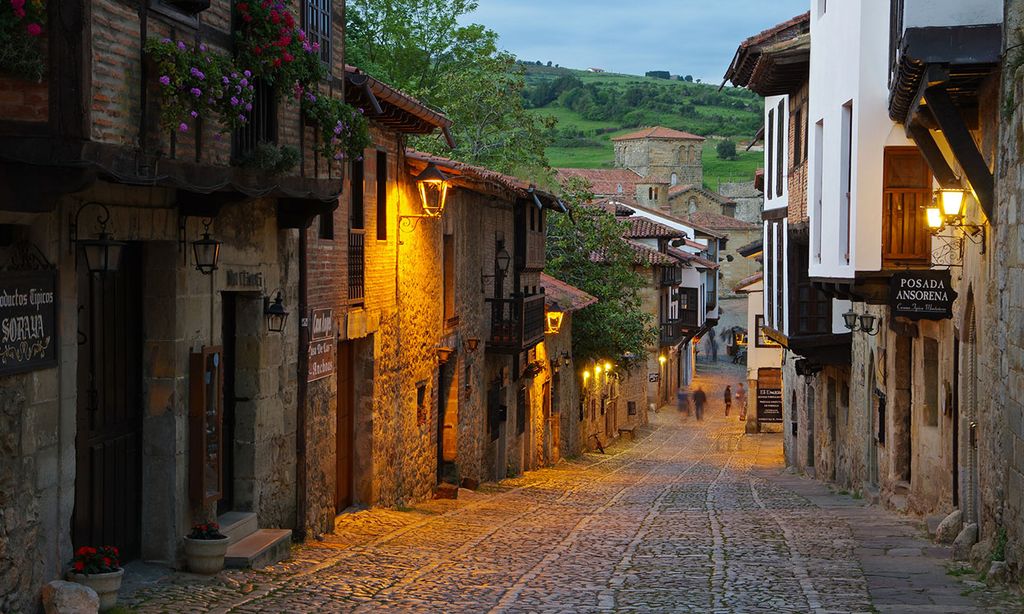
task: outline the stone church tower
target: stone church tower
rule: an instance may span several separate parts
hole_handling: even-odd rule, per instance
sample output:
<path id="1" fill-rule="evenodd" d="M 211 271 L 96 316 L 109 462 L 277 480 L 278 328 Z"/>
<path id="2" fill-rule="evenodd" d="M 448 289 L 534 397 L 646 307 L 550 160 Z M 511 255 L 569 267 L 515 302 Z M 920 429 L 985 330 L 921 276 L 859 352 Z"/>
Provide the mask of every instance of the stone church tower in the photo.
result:
<path id="1" fill-rule="evenodd" d="M 681 185 L 703 186 L 702 150 L 704 138 L 693 134 L 662 127 L 655 127 L 628 134 L 613 139 L 616 157 L 615 167 L 632 170 L 644 178 L 672 186 Z"/>

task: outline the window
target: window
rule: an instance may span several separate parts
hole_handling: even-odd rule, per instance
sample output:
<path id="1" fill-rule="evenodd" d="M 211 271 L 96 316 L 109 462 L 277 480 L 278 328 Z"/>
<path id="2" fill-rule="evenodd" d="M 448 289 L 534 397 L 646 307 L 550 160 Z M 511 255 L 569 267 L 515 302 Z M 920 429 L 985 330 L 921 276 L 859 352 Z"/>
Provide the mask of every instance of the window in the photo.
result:
<path id="1" fill-rule="evenodd" d="M 331 55 L 331 33 L 332 29 L 331 16 L 331 0 L 305 0 L 305 30 L 310 44 L 317 43 L 320 47 L 320 57 L 322 62 L 328 65 L 328 71 L 330 71 Z"/>
<path id="2" fill-rule="evenodd" d="M 795 166 L 802 162 L 803 149 L 802 134 L 804 130 L 802 116 L 803 111 L 802 108 L 796 110 L 793 114 L 793 147 L 792 164 Z"/>
<path id="3" fill-rule="evenodd" d="M 776 120 L 777 124 L 775 133 L 776 137 L 775 142 L 775 165 L 774 169 L 775 177 L 775 193 L 776 197 L 782 197 L 784 192 L 784 170 L 785 162 L 784 149 L 786 140 L 785 121 L 785 99 L 780 100 L 776 109 Z"/>
<path id="4" fill-rule="evenodd" d="M 775 108 L 768 111 L 767 126 L 767 131 L 765 141 L 765 149 L 767 157 L 764 179 L 766 183 L 765 188 L 766 197 L 770 199 L 774 193 L 773 184 L 774 174 L 773 170 L 775 162 L 774 159 L 775 149 L 774 144 L 776 139 L 775 132 Z"/>
<path id="5" fill-rule="evenodd" d="M 764 348 L 782 347 L 779 344 L 765 333 L 765 320 L 763 315 L 755 315 L 755 336 L 755 347 Z"/>
<path id="6" fill-rule="evenodd" d="M 698 303 L 699 289 L 695 288 L 680 288 L 679 297 L 679 307 L 680 321 L 683 326 L 694 327 L 698 326 Z"/>
<path id="7" fill-rule="evenodd" d="M 334 211 L 319 214 L 319 238 L 325 240 L 334 240 Z"/>
<path id="8" fill-rule="evenodd" d="M 455 282 L 455 267 L 454 236 L 446 233 L 443 237 L 443 315 L 446 325 L 452 325 L 456 319 L 455 298 L 454 294 Z"/>
<path id="9" fill-rule="evenodd" d="M 799 272 L 799 280 L 796 286 L 797 297 L 796 308 L 796 335 L 804 335 L 827 334 L 831 331 L 831 302 L 828 295 L 811 285 L 807 272 L 808 271 L 807 252 L 802 249 L 797 249 L 795 270 Z"/>
<path id="10" fill-rule="evenodd" d="M 882 255 L 885 265 L 910 265 L 929 266 L 931 259 L 931 237 L 924 218 L 924 209 L 929 206 L 932 196 L 932 176 L 927 163 L 916 147 L 887 147 L 884 152 L 883 181 Z"/>
<path id="11" fill-rule="evenodd" d="M 376 195 L 377 217 L 376 221 L 377 235 L 377 240 L 387 240 L 388 208 L 387 198 L 388 194 L 388 172 L 387 163 L 388 165 L 387 153 L 379 150 L 376 157 Z"/>
<path id="12" fill-rule="evenodd" d="M 924 417 L 926 426 L 938 426 L 939 394 L 939 348 L 937 339 L 924 337 L 924 358 L 923 362 L 924 376 Z"/>
<path id="13" fill-rule="evenodd" d="M 627 414 L 631 416 L 637 415 L 636 405 L 636 401 L 627 401 Z"/>
<path id="14" fill-rule="evenodd" d="M 822 263 L 822 196 L 823 150 L 823 134 L 824 128 L 823 120 L 817 122 L 815 126 L 814 143 L 815 148 L 813 180 L 812 187 L 811 214 L 813 226 L 812 241 L 813 256 L 816 263 Z"/>
<path id="15" fill-rule="evenodd" d="M 254 80 L 254 91 L 253 108 L 250 113 L 249 121 L 243 126 L 234 131 L 232 137 L 232 155 L 237 160 L 244 160 L 250 158 L 256 154 L 257 147 L 262 144 L 276 144 L 278 127 L 277 122 L 277 100 L 271 86 L 261 80 Z"/>
<path id="16" fill-rule="evenodd" d="M 365 229 L 364 199 L 364 162 L 361 160 L 353 160 L 351 163 L 351 179 L 350 227 L 353 229 Z"/>
<path id="17" fill-rule="evenodd" d="M 785 325 L 785 307 L 786 303 L 784 278 L 786 270 L 784 256 L 784 224 L 780 222 L 775 224 L 775 243 L 774 247 L 775 267 L 775 278 L 776 310 L 775 321 L 777 330 L 783 330 Z"/>
<path id="18" fill-rule="evenodd" d="M 840 178 L 840 237 L 840 254 L 843 260 L 848 265 L 851 260 L 852 169 L 853 152 L 852 148 L 853 108 L 853 102 L 849 101 L 842 107 L 842 134 Z"/>
<path id="19" fill-rule="evenodd" d="M 823 16 L 827 11 L 827 0 L 818 0 L 818 9 L 819 17 Z"/>
<path id="20" fill-rule="evenodd" d="M 536 231 L 536 209 L 531 205 L 526 205 L 529 210 L 529 231 Z"/>
<path id="21" fill-rule="evenodd" d="M 674 186 L 678 184 L 678 174 L 676 173 L 672 173 L 671 176 L 670 183 L 671 181 L 671 186 Z"/>

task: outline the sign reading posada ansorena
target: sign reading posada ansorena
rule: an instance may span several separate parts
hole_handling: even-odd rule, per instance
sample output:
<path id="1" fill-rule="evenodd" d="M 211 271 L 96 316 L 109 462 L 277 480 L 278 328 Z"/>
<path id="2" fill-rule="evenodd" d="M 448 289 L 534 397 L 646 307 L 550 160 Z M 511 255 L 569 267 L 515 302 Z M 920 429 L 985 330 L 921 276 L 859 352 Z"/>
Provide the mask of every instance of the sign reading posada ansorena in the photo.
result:
<path id="1" fill-rule="evenodd" d="M 949 270 L 928 270 L 926 271 L 905 271 L 894 273 L 890 283 L 890 305 L 894 316 L 917 320 L 925 319 L 934 320 L 948 319 L 953 317 L 952 307 L 958 293 L 952 287 L 951 274 Z"/>
<path id="2" fill-rule="evenodd" d="M 51 270 L 22 272 L 5 272 L 0 275 L 0 375 L 47 368 L 57 365 L 58 332 L 56 328 L 57 324 L 56 272 Z"/>

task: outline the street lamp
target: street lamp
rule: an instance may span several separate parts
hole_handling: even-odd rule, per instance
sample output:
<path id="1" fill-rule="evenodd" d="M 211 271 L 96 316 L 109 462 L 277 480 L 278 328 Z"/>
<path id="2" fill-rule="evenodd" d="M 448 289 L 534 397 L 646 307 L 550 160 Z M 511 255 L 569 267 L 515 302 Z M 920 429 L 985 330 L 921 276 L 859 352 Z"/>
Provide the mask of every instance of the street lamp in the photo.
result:
<path id="1" fill-rule="evenodd" d="M 267 320 L 268 331 L 274 333 L 279 333 L 283 332 L 289 315 L 283 304 L 283 292 L 278 290 L 276 296 L 272 302 L 268 297 L 264 297 L 264 313 Z"/>
<path id="2" fill-rule="evenodd" d="M 113 236 L 105 230 L 110 219 L 109 209 L 104 204 L 93 202 L 88 202 L 81 205 L 70 224 L 70 243 L 81 248 L 86 261 L 86 265 L 89 272 L 103 274 L 117 271 L 119 267 L 122 251 L 126 243 L 121 241 L 114 240 Z M 91 205 L 101 208 L 102 212 L 97 218 L 100 228 L 98 235 L 95 239 L 82 239 L 78 238 L 79 219 L 82 211 Z"/>
<path id="3" fill-rule="evenodd" d="M 205 275 L 209 275 L 218 269 L 218 262 L 222 242 L 211 238 L 209 228 L 212 222 L 211 218 L 204 218 L 202 222 L 204 226 L 204 232 L 201 239 L 192 242 L 193 250 L 195 258 L 195 269 Z"/>
<path id="4" fill-rule="evenodd" d="M 843 314 L 844 324 L 846 328 L 852 332 L 864 332 L 870 336 L 874 336 L 878 335 L 881 329 L 881 319 L 870 313 L 858 314 L 851 307 L 850 311 Z"/>
<path id="5" fill-rule="evenodd" d="M 564 313 L 557 301 L 553 301 L 546 309 L 546 326 L 545 333 L 550 334 L 558 334 L 562 325 Z"/>
<path id="6" fill-rule="evenodd" d="M 449 185 L 447 176 L 431 162 L 415 179 L 419 190 L 423 210 L 427 217 L 439 217 L 445 209 L 447 193 Z"/>

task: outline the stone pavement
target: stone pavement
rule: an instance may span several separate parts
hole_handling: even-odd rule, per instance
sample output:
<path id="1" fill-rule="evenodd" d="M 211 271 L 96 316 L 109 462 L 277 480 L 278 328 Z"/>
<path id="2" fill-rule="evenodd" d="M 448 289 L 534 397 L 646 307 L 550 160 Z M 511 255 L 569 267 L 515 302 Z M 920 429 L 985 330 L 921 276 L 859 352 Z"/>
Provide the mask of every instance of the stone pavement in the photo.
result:
<path id="1" fill-rule="evenodd" d="M 984 591 L 961 595 L 973 588 L 944 572 L 944 550 L 932 547 L 912 524 L 848 496 L 832 494 L 822 485 L 783 472 L 780 435 L 743 435 L 737 416 L 724 417 L 714 404 L 700 424 L 673 411 L 660 411 L 634 443 L 619 442 L 604 455 L 593 454 L 473 492 L 462 490 L 459 501 L 432 501 L 404 510 L 369 510 L 339 517 L 336 534 L 293 549 L 293 560 L 263 571 L 226 571 L 211 580 L 187 574 L 166 575 L 137 585 L 124 601 L 141 612 L 698 612 L 936 612 L 1019 611 L 1019 603 L 983 601 Z"/>

